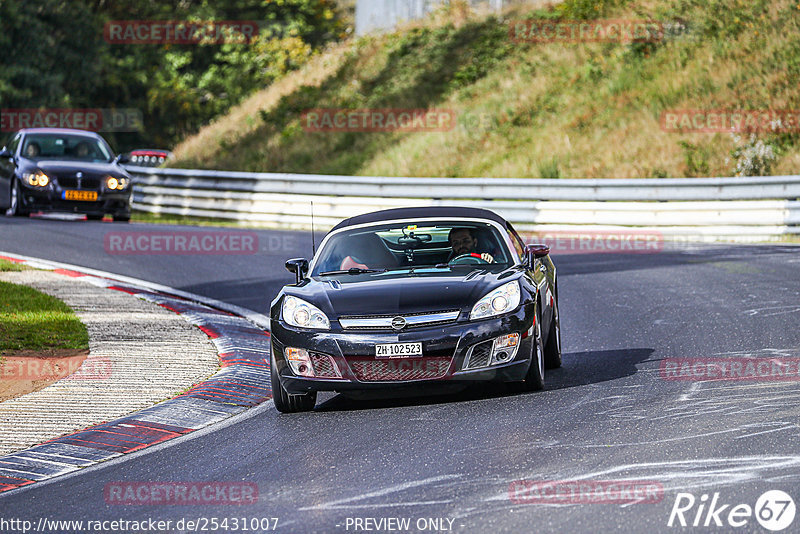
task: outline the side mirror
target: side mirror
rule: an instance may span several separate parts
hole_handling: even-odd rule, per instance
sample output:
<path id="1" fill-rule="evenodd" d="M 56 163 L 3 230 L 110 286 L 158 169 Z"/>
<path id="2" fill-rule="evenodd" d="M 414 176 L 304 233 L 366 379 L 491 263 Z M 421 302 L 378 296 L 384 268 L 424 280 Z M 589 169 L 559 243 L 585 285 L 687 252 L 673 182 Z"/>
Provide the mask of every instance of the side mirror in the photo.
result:
<path id="1" fill-rule="evenodd" d="M 0 158 L 9 159 L 13 158 L 13 154 L 6 148 L 8 147 L 3 147 L 0 151 Z"/>
<path id="2" fill-rule="evenodd" d="M 130 162 L 130 155 L 127 153 L 123 153 L 116 156 L 116 162 L 119 164 L 125 164 Z"/>
<path id="3" fill-rule="evenodd" d="M 546 245 L 542 244 L 530 244 L 525 247 L 526 256 L 526 260 L 529 267 L 532 267 L 535 259 L 544 257 L 550 254 L 550 247 Z"/>
<path id="4" fill-rule="evenodd" d="M 308 271 L 309 267 L 309 261 L 303 258 L 294 258 L 296 259 L 291 259 L 286 262 L 285 266 L 288 271 L 295 274 L 296 278 L 298 284 L 304 279 L 305 275 Z"/>

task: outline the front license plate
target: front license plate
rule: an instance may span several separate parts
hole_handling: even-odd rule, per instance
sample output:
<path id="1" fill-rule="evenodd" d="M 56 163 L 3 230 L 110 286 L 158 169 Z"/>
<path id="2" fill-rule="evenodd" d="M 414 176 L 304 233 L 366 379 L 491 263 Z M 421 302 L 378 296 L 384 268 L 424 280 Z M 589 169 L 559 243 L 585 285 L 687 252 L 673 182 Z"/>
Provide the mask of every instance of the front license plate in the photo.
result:
<path id="1" fill-rule="evenodd" d="M 83 201 L 96 201 L 98 197 L 98 193 L 95 191 L 87 191 L 69 190 L 65 190 L 62 194 L 64 200 Z"/>
<path id="2" fill-rule="evenodd" d="M 422 342 L 417 342 L 415 343 L 377 344 L 376 346 L 376 358 L 401 358 L 418 357 L 422 356 Z"/>

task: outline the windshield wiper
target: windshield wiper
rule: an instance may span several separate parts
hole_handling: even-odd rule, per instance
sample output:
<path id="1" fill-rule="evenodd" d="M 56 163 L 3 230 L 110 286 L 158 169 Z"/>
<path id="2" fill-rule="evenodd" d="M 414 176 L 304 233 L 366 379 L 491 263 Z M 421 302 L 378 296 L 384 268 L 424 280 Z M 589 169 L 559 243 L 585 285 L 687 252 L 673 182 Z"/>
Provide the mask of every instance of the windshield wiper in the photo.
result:
<path id="1" fill-rule="evenodd" d="M 340 274 L 349 274 L 353 275 L 357 274 L 368 273 L 385 272 L 387 269 L 367 269 L 355 267 L 345 270 L 340 270 L 328 271 L 320 273 L 319 276 L 335 275 Z"/>

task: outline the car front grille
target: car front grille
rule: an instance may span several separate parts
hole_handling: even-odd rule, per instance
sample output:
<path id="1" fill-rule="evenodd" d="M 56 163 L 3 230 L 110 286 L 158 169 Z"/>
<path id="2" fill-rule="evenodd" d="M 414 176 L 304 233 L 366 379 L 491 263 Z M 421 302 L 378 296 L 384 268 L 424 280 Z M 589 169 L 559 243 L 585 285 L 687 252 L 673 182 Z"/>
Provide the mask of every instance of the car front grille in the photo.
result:
<path id="1" fill-rule="evenodd" d="M 94 177 L 84 177 L 79 179 L 74 176 L 57 176 L 56 178 L 59 185 L 64 189 L 91 190 L 99 190 L 101 183 L 100 178 Z"/>
<path id="2" fill-rule="evenodd" d="M 454 323 L 458 318 L 461 310 L 449 310 L 437 312 L 428 312 L 408 314 L 361 316 L 343 316 L 338 319 L 343 329 L 352 330 L 390 331 L 442 325 Z M 392 324 L 394 319 L 402 317 L 406 325 L 402 328 L 393 328 Z"/>
<path id="3" fill-rule="evenodd" d="M 472 346 L 467 357 L 467 362 L 464 367 L 464 369 L 471 369 L 485 367 L 489 365 L 494 340 L 488 340 Z"/>
<path id="4" fill-rule="evenodd" d="M 377 359 L 349 361 L 350 366 L 358 380 L 364 382 L 405 381 L 431 380 L 441 378 L 445 376 L 450 366 L 451 358 L 431 357 L 427 358 L 402 358 L 381 360 Z"/>

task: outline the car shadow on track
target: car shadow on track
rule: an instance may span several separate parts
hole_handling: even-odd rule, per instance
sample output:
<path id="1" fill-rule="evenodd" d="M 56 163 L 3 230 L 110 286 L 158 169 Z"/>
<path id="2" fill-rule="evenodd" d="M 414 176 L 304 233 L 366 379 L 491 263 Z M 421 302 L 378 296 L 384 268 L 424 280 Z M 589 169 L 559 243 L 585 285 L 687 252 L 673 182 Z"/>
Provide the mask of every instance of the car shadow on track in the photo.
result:
<path id="1" fill-rule="evenodd" d="M 442 392 L 432 388 L 399 390 L 382 396 L 375 394 L 356 399 L 338 393 L 329 399 L 321 399 L 314 411 L 323 412 L 352 411 L 402 407 L 436 405 L 514 396 L 524 394 L 536 395 L 542 392 L 520 393 L 509 384 L 482 382 L 457 391 Z M 562 368 L 546 371 L 545 392 L 565 389 L 614 380 L 633 375 L 638 371 L 637 365 L 649 359 L 655 350 L 650 348 L 625 349 L 564 353 Z"/>

